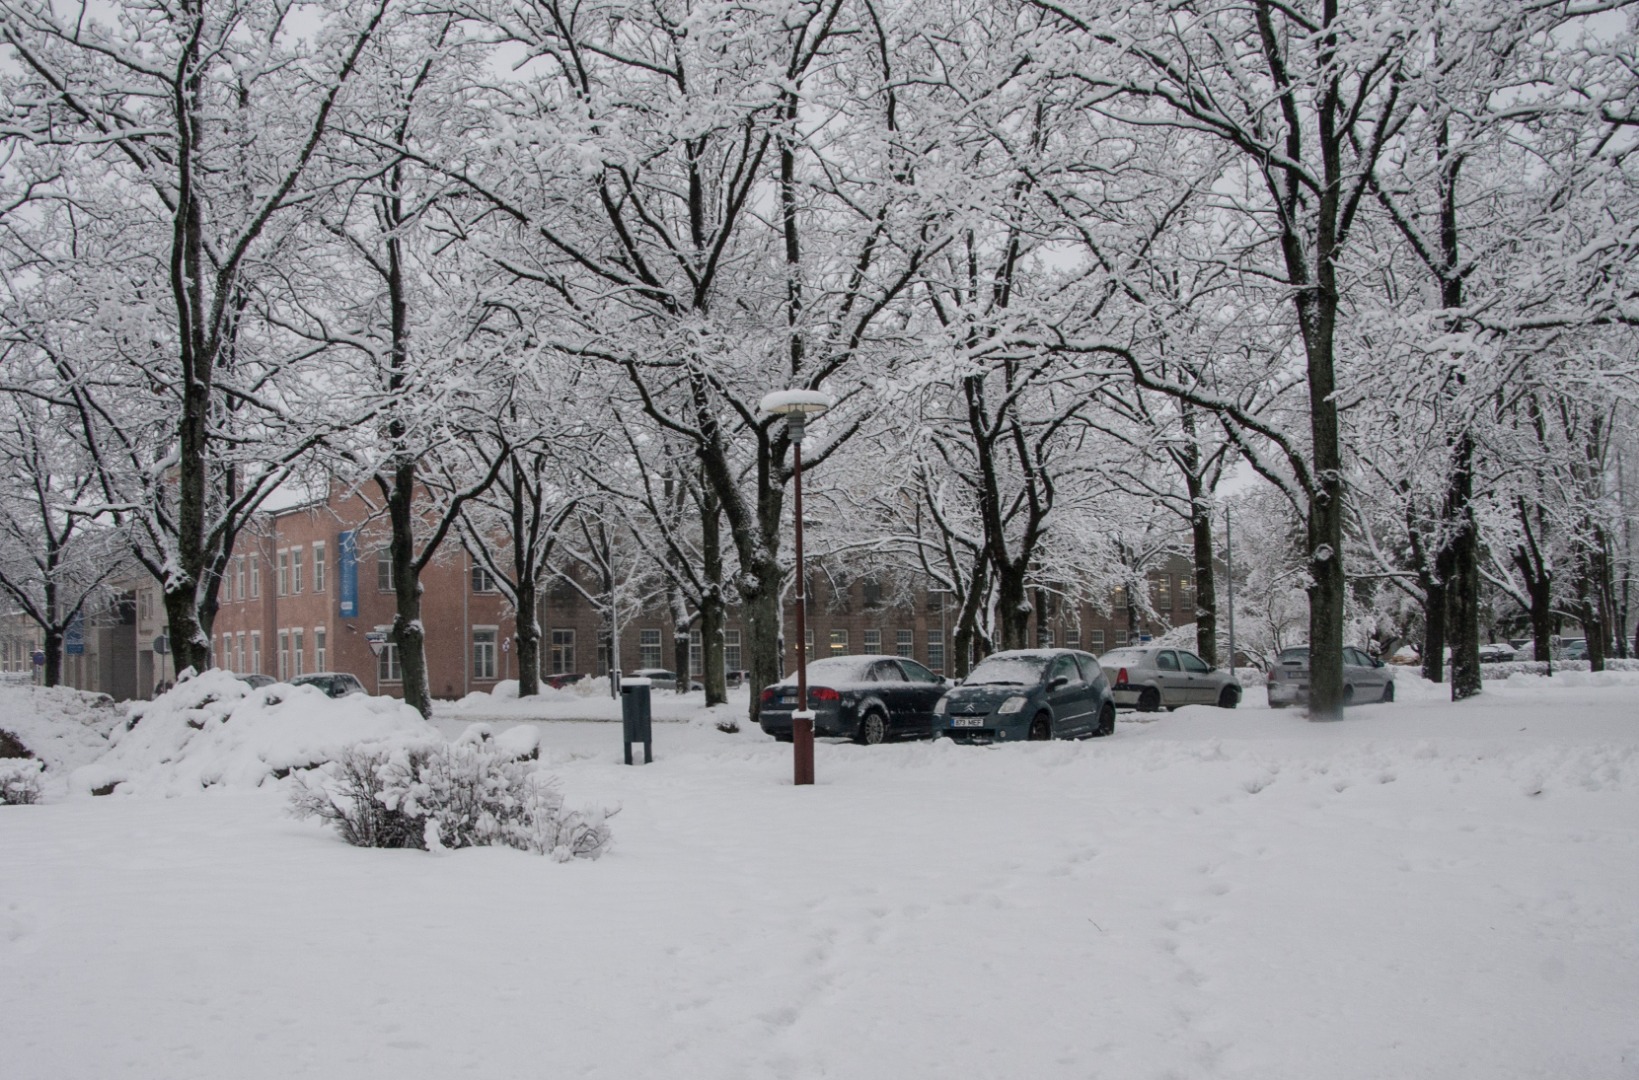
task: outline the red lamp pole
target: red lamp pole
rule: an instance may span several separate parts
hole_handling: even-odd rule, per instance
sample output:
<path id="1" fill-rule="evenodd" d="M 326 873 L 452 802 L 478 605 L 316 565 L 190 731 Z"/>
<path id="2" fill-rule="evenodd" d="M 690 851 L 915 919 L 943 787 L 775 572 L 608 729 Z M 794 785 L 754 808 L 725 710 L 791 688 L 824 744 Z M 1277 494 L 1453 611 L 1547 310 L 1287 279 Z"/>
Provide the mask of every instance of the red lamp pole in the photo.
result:
<path id="1" fill-rule="evenodd" d="M 814 784 L 814 714 L 809 707 L 806 665 L 806 580 L 803 545 L 802 464 L 802 444 L 808 417 L 821 415 L 835 403 L 830 396 L 817 390 L 799 389 L 772 392 L 761 401 L 761 412 L 768 417 L 784 416 L 786 423 L 786 434 L 793 450 L 795 541 L 797 665 L 797 707 L 792 716 L 794 784 L 800 786 Z"/>
<path id="2" fill-rule="evenodd" d="M 793 714 L 794 785 L 810 785 L 814 784 L 814 735 L 813 714 L 809 708 L 806 673 L 806 588 L 803 547 L 802 470 L 801 444 L 804 431 L 804 418 L 799 412 L 788 419 L 788 427 L 794 450 L 794 488 L 797 658 L 797 709 Z"/>

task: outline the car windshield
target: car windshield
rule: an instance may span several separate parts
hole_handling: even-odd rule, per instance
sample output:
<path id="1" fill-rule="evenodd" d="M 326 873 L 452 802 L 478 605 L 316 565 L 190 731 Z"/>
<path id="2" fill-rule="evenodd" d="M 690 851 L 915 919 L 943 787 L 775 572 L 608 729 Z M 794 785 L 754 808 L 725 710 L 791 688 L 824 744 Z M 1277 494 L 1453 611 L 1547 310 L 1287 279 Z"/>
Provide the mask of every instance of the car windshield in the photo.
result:
<path id="1" fill-rule="evenodd" d="M 807 666 L 807 680 L 810 685 L 820 684 L 831 685 L 857 683 L 869 681 L 869 670 L 877 658 L 843 657 L 831 657 L 810 662 Z M 793 672 L 776 685 L 795 686 L 796 678 Z"/>
<path id="2" fill-rule="evenodd" d="M 965 680 L 964 685 L 1029 685 L 1040 682 L 1044 668 L 1053 657 L 1041 654 L 994 655 L 976 666 Z"/>

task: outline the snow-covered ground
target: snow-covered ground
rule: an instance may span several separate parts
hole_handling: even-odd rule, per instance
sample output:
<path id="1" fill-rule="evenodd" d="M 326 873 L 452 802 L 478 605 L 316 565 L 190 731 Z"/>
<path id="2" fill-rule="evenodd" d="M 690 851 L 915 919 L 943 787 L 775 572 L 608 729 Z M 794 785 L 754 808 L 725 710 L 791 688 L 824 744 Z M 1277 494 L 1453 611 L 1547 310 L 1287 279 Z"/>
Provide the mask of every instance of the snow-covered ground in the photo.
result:
<path id="1" fill-rule="evenodd" d="M 602 861 L 562 863 L 507 849 L 448 853 L 352 850 L 315 823 L 290 819 L 279 781 L 179 798 L 61 796 L 40 806 L 0 808 L 0 1075 L 9 1080 L 73 1077 L 184 1077 L 1030 1078 L 1639 1078 L 1639 675 L 1516 677 L 1457 707 L 1402 675 L 1399 704 L 1355 708 L 1341 724 L 1310 724 L 1290 711 L 1190 709 L 1124 722 L 1104 741 L 983 747 L 820 744 L 816 787 L 792 788 L 789 749 L 750 730 L 726 736 L 706 722 L 657 724 L 654 765 L 621 766 L 618 725 L 541 720 L 542 758 L 572 803 L 620 804 L 613 849 Z M 436 724 L 452 736 L 479 712 L 468 708 Z"/>

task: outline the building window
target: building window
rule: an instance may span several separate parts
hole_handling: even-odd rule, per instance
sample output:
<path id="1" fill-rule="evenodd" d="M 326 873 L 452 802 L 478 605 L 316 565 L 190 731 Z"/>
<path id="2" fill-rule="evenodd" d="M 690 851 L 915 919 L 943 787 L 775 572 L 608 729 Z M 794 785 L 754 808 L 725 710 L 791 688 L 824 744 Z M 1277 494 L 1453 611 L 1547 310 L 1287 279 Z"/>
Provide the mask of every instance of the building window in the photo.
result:
<path id="1" fill-rule="evenodd" d="M 914 658 L 913 653 L 913 630 L 897 630 L 896 635 L 896 655 L 908 658 Z"/>
<path id="2" fill-rule="evenodd" d="M 868 629 L 863 631 L 863 650 L 866 655 L 881 654 L 881 631 L 877 629 Z"/>
<path id="3" fill-rule="evenodd" d="M 1178 577 L 1178 596 L 1181 604 L 1188 605 L 1193 604 L 1193 583 L 1190 575 L 1185 574 Z"/>
<path id="4" fill-rule="evenodd" d="M 301 676 L 305 670 L 305 654 L 304 631 L 298 628 L 291 631 L 293 664 L 292 671 L 292 676 Z"/>
<path id="5" fill-rule="evenodd" d="M 245 673 L 250 670 L 246 665 L 248 658 L 246 648 L 246 636 L 244 632 L 240 632 L 236 635 L 235 654 L 235 672 Z"/>
<path id="6" fill-rule="evenodd" d="M 290 652 L 290 637 L 288 631 L 280 630 L 277 634 L 278 649 L 277 666 L 277 676 L 280 681 L 285 681 L 289 678 Z"/>
<path id="7" fill-rule="evenodd" d="M 314 662 L 316 671 L 327 671 L 327 630 L 323 628 L 314 628 Z"/>
<path id="8" fill-rule="evenodd" d="M 382 650 L 377 659 L 378 663 L 378 680 L 382 682 L 398 682 L 402 681 L 402 674 L 397 643 L 388 642 L 383 645 Z"/>
<path id="9" fill-rule="evenodd" d="M 943 673 L 944 665 L 944 645 L 942 631 L 934 630 L 927 633 L 927 666 L 937 673 Z"/>
<path id="10" fill-rule="evenodd" d="M 313 592 L 325 592 L 327 581 L 327 545 L 322 542 L 316 542 L 313 546 Z"/>
<path id="11" fill-rule="evenodd" d="M 394 592 L 393 569 L 390 550 L 386 548 L 378 549 L 376 565 L 377 587 L 378 592 Z"/>
<path id="12" fill-rule="evenodd" d="M 595 674 L 599 677 L 604 677 L 609 674 L 610 656 L 610 645 L 608 633 L 604 631 L 599 631 L 598 637 Z"/>
<path id="13" fill-rule="evenodd" d="M 1113 590 L 1112 597 L 1112 605 L 1115 610 L 1124 610 L 1127 606 L 1127 591 L 1125 586 L 1118 586 Z"/>
<path id="14" fill-rule="evenodd" d="M 1038 647 L 1043 648 L 1055 648 L 1055 631 L 1049 627 L 1038 627 L 1037 634 L 1037 639 Z"/>
<path id="15" fill-rule="evenodd" d="M 245 555 L 237 555 L 234 560 L 235 587 L 236 599 L 242 601 L 246 598 L 246 578 Z"/>
<path id="16" fill-rule="evenodd" d="M 862 583 L 862 597 L 864 604 L 868 607 L 878 607 L 883 603 L 883 586 L 879 581 L 867 580 Z"/>
<path id="17" fill-rule="evenodd" d="M 1157 606 L 1162 612 L 1170 611 L 1172 607 L 1171 579 L 1169 575 L 1163 575 L 1158 578 L 1156 585 L 1156 592 Z"/>
<path id="18" fill-rule="evenodd" d="M 848 654 L 848 631 L 844 629 L 832 629 L 829 634 L 829 656 L 843 656 Z"/>
<path id="19" fill-rule="evenodd" d="M 1067 629 L 1065 637 L 1065 647 L 1079 650 L 1081 647 L 1081 632 L 1079 627 Z"/>
<path id="20" fill-rule="evenodd" d="M 734 671 L 742 670 L 740 630 L 724 630 L 724 660 L 725 670 Z"/>
<path id="21" fill-rule="evenodd" d="M 474 593 L 494 593 L 498 591 L 496 579 L 487 568 L 476 564 L 471 567 L 471 588 Z"/>
<path id="22" fill-rule="evenodd" d="M 1090 649 L 1095 655 L 1102 654 L 1105 644 L 1105 635 L 1103 630 L 1098 629 L 1090 631 Z"/>
<path id="23" fill-rule="evenodd" d="M 808 662 L 813 662 L 816 656 L 815 649 L 815 629 L 808 626 L 805 630 L 805 639 L 804 644 L 806 652 L 806 658 Z"/>
<path id="24" fill-rule="evenodd" d="M 1129 641 L 1129 631 L 1122 630 L 1116 632 L 1116 637 L 1115 639 L 1117 646 L 1125 646 Z"/>
<path id="25" fill-rule="evenodd" d="M 496 679 L 496 656 L 497 634 L 496 628 L 475 628 L 473 632 L 473 677 L 477 680 L 490 681 Z"/>
<path id="26" fill-rule="evenodd" d="M 253 553 L 248 556 L 249 566 L 249 596 L 254 599 L 260 597 L 260 562 L 258 554 Z"/>
<path id="27" fill-rule="evenodd" d="M 291 548 L 291 592 L 299 595 L 303 590 L 303 551 L 301 547 Z"/>
<path id="28" fill-rule="evenodd" d="M 575 669 L 575 631 L 571 629 L 555 629 L 550 632 L 549 674 L 564 674 L 573 673 Z"/>
<path id="29" fill-rule="evenodd" d="M 661 667 L 661 631 L 657 629 L 640 629 L 639 634 L 639 667 L 653 669 Z"/>
<path id="30" fill-rule="evenodd" d="M 261 632 L 253 631 L 250 635 L 250 673 L 257 674 L 262 673 L 262 661 Z M 254 557 L 252 559 L 254 566 Z"/>
<path id="31" fill-rule="evenodd" d="M 703 674 L 703 653 L 701 635 L 699 629 L 691 629 L 689 633 L 689 675 L 697 677 Z"/>

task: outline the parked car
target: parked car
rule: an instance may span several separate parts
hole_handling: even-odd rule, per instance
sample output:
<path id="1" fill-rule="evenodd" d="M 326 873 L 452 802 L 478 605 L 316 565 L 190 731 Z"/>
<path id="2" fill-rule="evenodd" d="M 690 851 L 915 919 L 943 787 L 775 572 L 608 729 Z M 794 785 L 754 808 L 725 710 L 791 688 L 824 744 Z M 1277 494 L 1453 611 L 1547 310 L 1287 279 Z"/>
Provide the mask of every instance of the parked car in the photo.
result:
<path id="1" fill-rule="evenodd" d="M 847 737 L 867 746 L 898 737 L 927 738 L 934 730 L 936 704 L 944 696 L 948 683 L 920 664 L 907 658 L 882 655 L 828 657 L 807 664 L 808 706 L 814 715 L 814 728 L 816 736 Z M 797 707 L 796 680 L 794 674 L 764 689 L 760 697 L 759 723 L 765 732 L 784 742 L 792 738 L 793 714 Z"/>
<path id="2" fill-rule="evenodd" d="M 1095 656 L 1071 650 L 1038 649 L 998 652 L 982 660 L 957 687 L 950 690 L 936 705 L 937 733 L 965 743 L 1102 736 L 1114 733 L 1116 709 L 1107 679 Z"/>
<path id="3" fill-rule="evenodd" d="M 543 681 L 553 689 L 563 689 L 587 678 L 587 674 L 582 672 L 562 673 L 545 676 Z"/>
<path id="4" fill-rule="evenodd" d="M 733 689 L 745 685 L 749 680 L 751 674 L 749 670 L 740 669 L 728 671 L 725 674 L 726 688 Z"/>
<path id="5" fill-rule="evenodd" d="M 632 671 L 623 673 L 623 678 L 640 678 L 649 679 L 651 689 L 676 690 L 677 686 L 677 674 L 669 669 L 651 668 L 642 668 Z"/>
<path id="6" fill-rule="evenodd" d="M 273 684 L 275 680 L 270 676 L 262 674 L 240 674 L 236 676 L 239 680 L 244 682 L 253 689 L 258 689 Z"/>
<path id="7" fill-rule="evenodd" d="M 1355 648 L 1345 646 L 1343 671 L 1344 683 L 1344 705 L 1378 701 L 1393 702 L 1395 689 L 1393 669 Z M 1308 697 L 1310 674 L 1310 651 L 1308 645 L 1283 649 L 1267 672 L 1267 686 L 1270 706 L 1275 709 L 1305 703 Z"/>
<path id="8" fill-rule="evenodd" d="M 1558 659 L 1570 661 L 1584 661 L 1589 659 L 1586 638 L 1580 638 L 1562 640 Z"/>
<path id="9" fill-rule="evenodd" d="M 1506 642 L 1499 642 L 1481 645 L 1479 649 L 1480 662 L 1507 662 L 1515 660 L 1517 656 L 1516 649 Z"/>
<path id="10" fill-rule="evenodd" d="M 332 698 L 341 698 L 355 694 L 367 694 L 366 689 L 354 675 L 348 673 L 318 672 L 294 677 L 288 681 L 295 686 L 314 686 Z"/>
<path id="11" fill-rule="evenodd" d="M 1243 693 L 1238 682 L 1227 670 L 1215 669 L 1189 650 L 1154 646 L 1121 647 L 1103 655 L 1099 661 L 1118 707 L 1131 707 L 1148 713 L 1163 708 L 1174 709 L 1186 704 L 1206 704 L 1235 709 Z"/>

